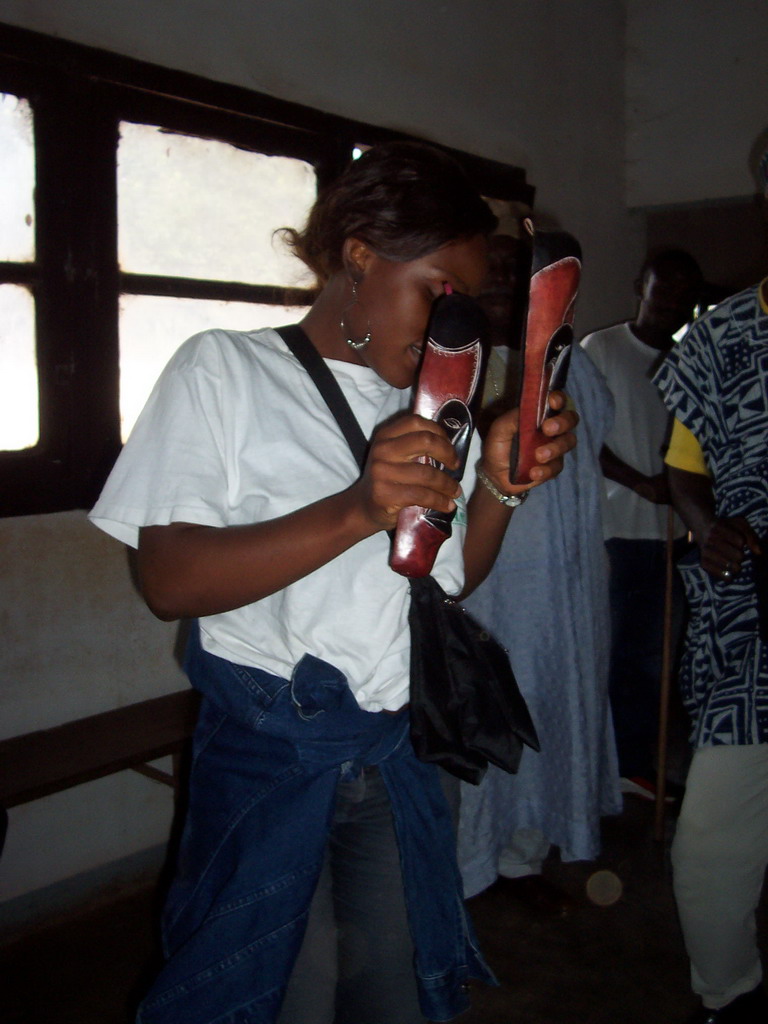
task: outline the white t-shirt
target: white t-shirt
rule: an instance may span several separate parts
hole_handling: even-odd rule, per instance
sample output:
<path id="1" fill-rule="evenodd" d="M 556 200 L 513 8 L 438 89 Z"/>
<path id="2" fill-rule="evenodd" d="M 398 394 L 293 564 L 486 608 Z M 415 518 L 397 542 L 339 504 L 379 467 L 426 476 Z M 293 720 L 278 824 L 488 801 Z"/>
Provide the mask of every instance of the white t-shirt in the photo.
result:
<path id="1" fill-rule="evenodd" d="M 354 457 L 313 381 L 272 329 L 243 333 L 216 329 L 193 337 L 178 350 L 159 379 L 89 518 L 99 527 L 126 544 L 137 546 L 140 526 L 187 522 L 218 527 L 271 520 L 349 487 L 360 475 Z M 289 678 L 295 665 L 307 652 L 327 661 L 344 672 L 360 706 L 367 710 L 396 710 L 407 701 L 410 650 L 408 581 L 388 568 L 389 537 L 379 531 L 284 590 L 238 609 L 200 619 L 203 648 L 221 657 Z M 326 360 L 367 437 L 376 425 L 409 406 L 411 391 L 393 389 L 366 366 Z M 462 589 L 465 506 L 461 500 L 450 539 L 440 549 L 433 573 L 450 594 Z M 470 452 L 465 477 L 466 494 L 473 489 L 477 447 Z"/>
<path id="2" fill-rule="evenodd" d="M 622 461 L 650 477 L 663 472 L 663 451 L 668 438 L 670 417 L 652 380 L 653 375 L 663 360 L 665 354 L 641 341 L 633 334 L 627 322 L 589 334 L 581 344 L 604 377 L 615 400 L 615 417 L 612 429 L 605 438 L 606 444 Z M 667 534 L 667 506 L 653 503 L 621 484 L 605 478 L 607 499 L 604 509 L 604 537 L 663 540 Z M 681 536 L 685 530 L 680 520 L 675 516 L 675 536 Z"/>

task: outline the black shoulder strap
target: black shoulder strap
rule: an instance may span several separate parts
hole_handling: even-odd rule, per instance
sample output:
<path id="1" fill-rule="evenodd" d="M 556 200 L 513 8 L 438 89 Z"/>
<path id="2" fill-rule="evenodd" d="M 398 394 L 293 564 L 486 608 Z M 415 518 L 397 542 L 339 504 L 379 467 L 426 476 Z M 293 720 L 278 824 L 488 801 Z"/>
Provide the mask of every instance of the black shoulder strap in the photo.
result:
<path id="1" fill-rule="evenodd" d="M 305 368 L 317 387 L 337 422 L 355 458 L 362 469 L 365 462 L 368 442 L 354 415 L 352 410 L 339 385 L 327 365 L 302 328 L 297 324 L 277 328 L 276 330 L 296 358 Z"/>

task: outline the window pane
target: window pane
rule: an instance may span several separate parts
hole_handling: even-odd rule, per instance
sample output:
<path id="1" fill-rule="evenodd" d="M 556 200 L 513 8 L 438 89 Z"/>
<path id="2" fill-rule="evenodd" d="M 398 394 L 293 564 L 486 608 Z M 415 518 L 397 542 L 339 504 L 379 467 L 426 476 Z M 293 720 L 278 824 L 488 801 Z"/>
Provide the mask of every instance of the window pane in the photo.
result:
<path id="1" fill-rule="evenodd" d="M 0 260 L 26 262 L 34 260 L 34 202 L 35 168 L 32 115 L 29 103 L 12 95 L 0 93 L 0 167 L 2 171 L 2 188 L 0 192 Z"/>
<path id="2" fill-rule="evenodd" d="M 0 287 L 0 405 L 0 450 L 16 450 L 33 447 L 39 440 L 38 381 L 35 346 L 35 322 L 34 299 L 27 288 L 3 283 Z"/>
<path id="3" fill-rule="evenodd" d="M 306 314 L 306 308 L 166 297 L 122 295 L 120 302 L 120 388 L 121 432 L 123 440 L 127 438 L 158 376 L 174 352 L 184 340 L 201 331 L 216 327 L 238 330 L 252 330 L 268 326 L 280 326 L 298 321 Z"/>
<path id="4" fill-rule="evenodd" d="M 118 188 L 119 257 L 121 269 L 128 272 L 232 281 L 291 287 L 312 285 L 311 275 L 272 232 L 279 227 L 302 227 L 317 190 L 313 167 L 303 161 L 248 152 L 225 143 L 172 133 L 155 127 L 122 122 L 119 147 Z"/>

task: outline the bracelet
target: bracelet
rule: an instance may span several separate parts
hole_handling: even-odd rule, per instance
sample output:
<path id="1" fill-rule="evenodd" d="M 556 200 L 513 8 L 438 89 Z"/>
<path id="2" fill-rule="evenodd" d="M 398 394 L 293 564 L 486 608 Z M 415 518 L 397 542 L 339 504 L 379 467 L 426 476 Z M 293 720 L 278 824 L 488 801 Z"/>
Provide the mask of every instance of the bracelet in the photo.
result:
<path id="1" fill-rule="evenodd" d="M 476 474 L 477 478 L 498 501 L 507 507 L 513 509 L 519 506 L 527 499 L 529 491 L 525 491 L 518 494 L 506 495 L 498 489 L 490 478 L 478 463 L 476 467 Z"/>

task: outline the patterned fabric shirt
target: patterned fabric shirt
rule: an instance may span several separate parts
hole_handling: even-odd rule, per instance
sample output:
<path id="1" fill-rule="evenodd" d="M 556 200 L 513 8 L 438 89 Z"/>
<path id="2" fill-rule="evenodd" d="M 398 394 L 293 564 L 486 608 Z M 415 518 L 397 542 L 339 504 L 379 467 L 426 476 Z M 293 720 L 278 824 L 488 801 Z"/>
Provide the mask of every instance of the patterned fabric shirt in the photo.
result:
<path id="1" fill-rule="evenodd" d="M 745 516 L 760 537 L 768 539 L 768 312 L 761 302 L 760 289 L 753 287 L 730 298 L 696 323 L 654 377 L 666 405 L 697 438 L 713 481 L 717 517 Z M 680 563 L 692 612 L 680 678 L 684 699 L 693 719 L 693 740 L 697 747 L 726 744 L 768 743 L 768 644 L 759 641 L 753 555 L 747 553 L 740 575 L 729 581 L 716 580 L 701 568 L 697 551 Z"/>

